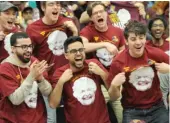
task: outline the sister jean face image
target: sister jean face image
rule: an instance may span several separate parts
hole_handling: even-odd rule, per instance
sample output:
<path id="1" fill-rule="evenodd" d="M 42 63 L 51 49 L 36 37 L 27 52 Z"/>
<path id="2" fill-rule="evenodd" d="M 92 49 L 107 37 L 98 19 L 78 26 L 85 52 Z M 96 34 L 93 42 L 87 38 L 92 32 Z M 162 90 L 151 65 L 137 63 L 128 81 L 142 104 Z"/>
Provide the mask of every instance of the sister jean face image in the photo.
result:
<path id="1" fill-rule="evenodd" d="M 136 70 L 131 73 L 129 82 L 139 91 L 145 91 L 151 88 L 154 75 L 154 72 L 152 68 L 150 67 L 144 67 L 140 68 Z"/>
<path id="2" fill-rule="evenodd" d="M 67 37 L 66 33 L 62 31 L 57 30 L 53 32 L 49 35 L 49 36 L 47 41 L 49 49 L 51 50 L 53 54 L 59 56 L 63 54 L 64 52 L 64 45 L 63 47 L 64 42 L 67 38 Z"/>
<path id="3" fill-rule="evenodd" d="M 95 82 L 91 79 L 87 77 L 82 77 L 78 79 L 74 82 L 73 88 L 72 86 L 73 92 L 73 96 L 83 105 L 89 105 L 93 103 L 95 99 L 95 95 L 97 87 L 96 86 Z"/>

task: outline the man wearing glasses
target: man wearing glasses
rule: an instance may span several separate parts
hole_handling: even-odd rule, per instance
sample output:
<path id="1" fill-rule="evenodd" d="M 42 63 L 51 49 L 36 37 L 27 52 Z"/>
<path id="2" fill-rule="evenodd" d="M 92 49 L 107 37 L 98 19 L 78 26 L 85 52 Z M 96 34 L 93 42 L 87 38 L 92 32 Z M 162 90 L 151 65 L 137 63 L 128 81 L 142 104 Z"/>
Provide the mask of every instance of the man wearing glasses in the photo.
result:
<path id="1" fill-rule="evenodd" d="M 49 67 L 46 61 L 44 60 L 40 62 L 33 57 L 32 56 L 33 46 L 30 39 L 27 35 L 28 34 L 21 32 L 19 32 L 12 35 L 10 40 L 12 52 L 9 57 L 6 58 L 3 62 L 0 67 L 0 97 L 1 95 L 0 102 L 0 123 L 12 122 L 13 123 L 28 123 L 32 122 L 37 123 L 46 123 L 47 119 L 46 109 L 42 95 L 47 96 L 48 96 L 52 89 L 51 85 L 49 83 L 43 76 L 47 76 L 45 72 Z"/>
<path id="2" fill-rule="evenodd" d="M 106 69 L 102 66 L 100 62 L 94 59 L 86 60 L 85 59 L 85 51 L 83 43 L 81 38 L 77 36 L 72 36 L 74 37 L 69 37 L 64 43 L 65 58 L 70 62 L 64 66 L 57 69 L 54 74 L 52 81 L 52 85 L 54 89 L 51 93 L 49 97 L 49 101 L 50 107 L 55 108 L 60 104 L 61 97 L 63 93 L 63 95 L 65 114 L 66 118 L 66 122 L 71 123 L 110 123 L 106 105 L 100 88 L 103 79 L 104 83 L 106 79 L 108 74 Z"/>
<path id="3" fill-rule="evenodd" d="M 93 53 L 93 57 L 97 58 L 105 67 L 108 71 L 110 68 L 110 64 L 111 66 L 112 61 L 117 53 L 119 51 L 123 50 L 125 47 L 125 43 L 123 33 L 121 29 L 113 26 L 114 25 L 108 24 L 107 16 L 107 12 L 105 6 L 102 2 L 94 2 L 87 7 L 87 12 L 90 18 L 91 22 L 79 32 L 83 40 L 84 45 L 87 53 Z M 119 123 L 123 122 L 122 121 L 122 108 L 120 103 L 120 99 L 112 103 L 112 106 L 117 117 Z M 106 102 L 108 102 L 109 98 L 109 96 L 106 89 L 102 86 L 103 94 L 104 92 Z M 112 109 L 110 113 L 110 117 L 112 120 L 112 122 L 116 122 L 112 112 Z M 109 105 L 110 101 L 108 104 Z"/>

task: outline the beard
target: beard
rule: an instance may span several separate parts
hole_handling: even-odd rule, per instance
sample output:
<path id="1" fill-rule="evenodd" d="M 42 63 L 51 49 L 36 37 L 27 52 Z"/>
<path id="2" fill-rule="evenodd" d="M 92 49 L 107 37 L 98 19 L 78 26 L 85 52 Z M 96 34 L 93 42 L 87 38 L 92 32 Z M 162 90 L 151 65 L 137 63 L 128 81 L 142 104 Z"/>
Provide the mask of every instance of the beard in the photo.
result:
<path id="1" fill-rule="evenodd" d="M 24 63 L 28 63 L 30 61 L 31 57 L 29 58 L 24 58 L 24 54 L 17 54 L 17 57 Z M 30 56 L 31 56 L 31 55 L 30 54 Z"/>

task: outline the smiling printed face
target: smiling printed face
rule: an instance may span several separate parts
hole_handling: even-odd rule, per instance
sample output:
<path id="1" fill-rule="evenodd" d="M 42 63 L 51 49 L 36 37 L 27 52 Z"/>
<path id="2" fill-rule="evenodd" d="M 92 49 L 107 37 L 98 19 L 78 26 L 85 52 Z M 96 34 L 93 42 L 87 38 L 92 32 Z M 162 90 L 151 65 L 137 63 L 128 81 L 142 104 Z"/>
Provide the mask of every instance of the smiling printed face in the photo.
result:
<path id="1" fill-rule="evenodd" d="M 26 103 L 28 107 L 32 108 L 36 108 L 37 104 L 37 97 L 38 89 L 38 85 L 36 81 L 34 81 L 33 84 L 32 89 L 31 89 L 29 94 L 27 97 L 26 95 L 25 102 Z"/>
<path id="2" fill-rule="evenodd" d="M 74 82 L 73 88 L 72 86 L 73 92 L 73 96 L 83 105 L 89 105 L 93 103 L 95 99 L 95 95 L 97 88 L 95 82 L 91 79 L 87 77 L 82 77 L 78 79 Z"/>
<path id="3" fill-rule="evenodd" d="M 141 68 L 140 68 L 136 70 L 131 73 L 129 82 L 139 91 L 145 91 L 151 88 L 153 79 L 154 77 L 154 72 L 152 68 L 150 67 L 143 67 Z"/>
<path id="4" fill-rule="evenodd" d="M 96 53 L 96 55 L 99 59 L 100 62 L 105 66 L 106 66 L 106 67 L 111 65 L 114 55 L 113 55 L 105 48 L 100 48 L 102 49 L 98 49 Z"/>
<path id="5" fill-rule="evenodd" d="M 59 56 L 63 54 L 64 52 L 64 45 L 63 47 L 64 42 L 67 38 L 67 37 L 66 33 L 62 31 L 57 30 L 53 32 L 48 36 L 47 44 L 48 43 L 49 48 L 52 52 L 53 54 Z"/>

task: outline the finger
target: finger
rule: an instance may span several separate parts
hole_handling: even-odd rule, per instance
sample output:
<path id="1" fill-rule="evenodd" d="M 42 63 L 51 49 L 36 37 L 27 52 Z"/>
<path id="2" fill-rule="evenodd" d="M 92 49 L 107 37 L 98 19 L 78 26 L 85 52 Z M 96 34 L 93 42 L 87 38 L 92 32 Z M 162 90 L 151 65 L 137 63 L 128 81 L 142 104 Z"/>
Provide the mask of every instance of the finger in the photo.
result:
<path id="1" fill-rule="evenodd" d="M 44 60 L 40 62 L 36 65 L 39 67 L 48 66 L 47 61 Z"/>

